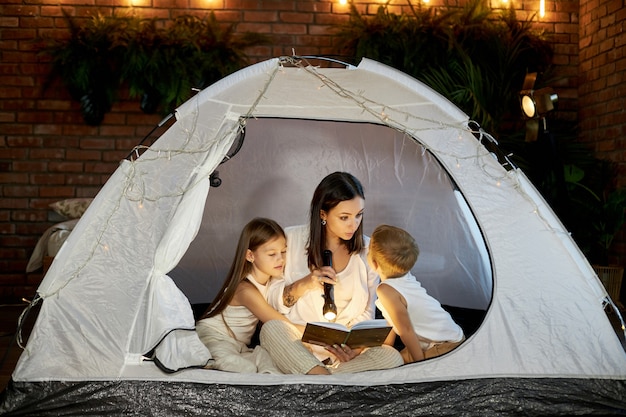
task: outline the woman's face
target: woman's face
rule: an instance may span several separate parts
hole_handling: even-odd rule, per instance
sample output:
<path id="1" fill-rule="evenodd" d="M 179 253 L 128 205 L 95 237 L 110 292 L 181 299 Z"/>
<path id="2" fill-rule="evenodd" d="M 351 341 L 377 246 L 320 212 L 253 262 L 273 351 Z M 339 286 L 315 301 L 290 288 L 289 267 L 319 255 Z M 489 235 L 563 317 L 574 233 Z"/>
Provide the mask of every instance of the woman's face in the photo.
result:
<path id="1" fill-rule="evenodd" d="M 341 202 L 327 212 L 323 211 L 320 214 L 322 220 L 326 220 L 326 228 L 327 238 L 339 238 L 346 241 L 351 240 L 362 221 L 364 209 L 364 199 L 360 197 L 355 198 Z"/>

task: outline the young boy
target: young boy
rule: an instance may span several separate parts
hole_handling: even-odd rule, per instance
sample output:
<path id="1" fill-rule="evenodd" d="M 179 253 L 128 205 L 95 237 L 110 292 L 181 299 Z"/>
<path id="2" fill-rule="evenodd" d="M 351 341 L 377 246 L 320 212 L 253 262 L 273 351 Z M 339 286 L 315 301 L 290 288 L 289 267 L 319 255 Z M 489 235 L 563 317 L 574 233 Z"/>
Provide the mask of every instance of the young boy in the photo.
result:
<path id="1" fill-rule="evenodd" d="M 394 329 L 385 343 L 393 344 L 397 333 L 405 346 L 401 353 L 405 363 L 415 362 L 444 354 L 452 350 L 465 340 L 463 330 L 441 306 L 437 300 L 430 296 L 410 272 L 418 257 L 419 251 L 417 244 L 411 235 L 402 229 L 387 224 L 376 227 L 370 238 L 368 260 L 372 269 L 380 275 L 381 282 L 377 288 L 377 306 L 387 321 L 391 323 Z"/>

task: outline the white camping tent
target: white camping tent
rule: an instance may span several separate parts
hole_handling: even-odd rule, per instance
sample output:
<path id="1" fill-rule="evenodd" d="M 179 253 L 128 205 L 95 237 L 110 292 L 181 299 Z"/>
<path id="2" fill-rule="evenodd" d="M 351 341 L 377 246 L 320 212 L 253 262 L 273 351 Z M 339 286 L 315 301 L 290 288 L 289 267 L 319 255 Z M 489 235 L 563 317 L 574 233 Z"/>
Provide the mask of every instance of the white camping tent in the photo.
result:
<path id="1" fill-rule="evenodd" d="M 106 183 L 65 243 L 37 291 L 43 302 L 34 328 L 5 393 L 1 410 L 14 415 L 90 413 L 215 415 L 312 414 L 454 415 L 514 413 L 535 414 L 619 414 L 626 409 L 626 355 L 605 313 L 606 291 L 564 228 L 524 175 L 502 156 L 492 138 L 473 124 L 451 103 L 421 83 L 397 71 L 365 58 L 357 68 L 317 68 L 297 58 L 280 58 L 250 66 L 203 90 L 176 111 L 176 120 L 152 146 L 139 146 Z M 245 375 L 200 369 L 211 356 L 195 335 L 191 304 L 209 302 L 228 267 L 240 228 L 253 216 L 270 216 L 285 226 L 304 222 L 313 189 L 324 175 L 337 170 L 350 171 L 363 181 L 366 193 L 366 234 L 378 223 L 394 223 L 414 233 L 423 251 L 415 271 L 431 294 L 452 308 L 479 313 L 480 321 L 464 344 L 446 356 L 390 370 L 338 376 Z M 211 189 L 217 167 L 223 185 Z M 153 352 L 154 361 L 143 359 Z"/>

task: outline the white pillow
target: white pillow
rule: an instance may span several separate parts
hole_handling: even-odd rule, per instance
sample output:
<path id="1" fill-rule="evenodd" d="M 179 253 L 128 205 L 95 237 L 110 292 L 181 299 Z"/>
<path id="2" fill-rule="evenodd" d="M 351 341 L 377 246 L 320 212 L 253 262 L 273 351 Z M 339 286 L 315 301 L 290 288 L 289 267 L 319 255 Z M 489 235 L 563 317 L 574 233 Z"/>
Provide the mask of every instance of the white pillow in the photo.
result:
<path id="1" fill-rule="evenodd" d="M 72 219 L 76 219 L 81 217 L 93 200 L 93 198 L 72 198 L 55 202 L 49 205 L 51 209 L 60 215 Z"/>

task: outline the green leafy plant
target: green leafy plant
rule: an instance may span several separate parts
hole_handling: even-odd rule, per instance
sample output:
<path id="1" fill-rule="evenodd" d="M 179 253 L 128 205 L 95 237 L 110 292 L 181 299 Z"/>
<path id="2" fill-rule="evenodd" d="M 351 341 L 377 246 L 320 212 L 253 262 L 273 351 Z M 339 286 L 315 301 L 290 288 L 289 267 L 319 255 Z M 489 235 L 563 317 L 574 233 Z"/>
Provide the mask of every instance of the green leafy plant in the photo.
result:
<path id="1" fill-rule="evenodd" d="M 79 24 L 77 19 L 65 14 L 70 34 L 66 39 L 43 39 L 41 50 L 43 55 L 49 57 L 52 68 L 46 86 L 56 79 L 61 79 L 74 99 L 81 101 L 83 115 L 87 124 L 98 125 L 126 84 L 131 97 L 141 97 L 141 109 L 148 114 L 160 110 L 167 114 L 190 97 L 194 88 L 200 89 L 246 65 L 245 48 L 269 42 L 267 36 L 251 33 L 235 35 L 233 26 L 220 25 L 212 13 L 205 18 L 193 16 L 182 16 L 169 22 L 161 22 L 155 19 L 143 19 L 136 17 L 104 16 L 98 15 Z"/>
<path id="2" fill-rule="evenodd" d="M 411 6 L 412 14 L 395 15 L 382 5 L 375 16 L 368 18 L 361 16 L 354 7 L 349 22 L 339 27 L 337 34 L 344 54 L 353 55 L 358 59 L 366 57 L 385 63 L 411 75 L 443 94 L 483 127 L 498 137 L 503 127 L 510 125 L 506 120 L 519 117 L 518 95 L 527 72 L 543 72 L 549 68 L 552 58 L 552 49 L 544 33 L 533 28 L 531 21 L 519 21 L 513 8 L 500 12 L 494 12 L 484 0 L 470 0 L 464 7 L 434 8 L 424 8 Z"/>
<path id="3" fill-rule="evenodd" d="M 612 182 L 615 177 L 615 165 L 609 161 L 596 159 L 593 164 L 583 168 L 576 165 L 565 165 L 565 179 L 570 199 L 569 215 L 570 225 L 573 235 L 591 262 L 600 265 L 610 265 L 610 250 L 614 239 L 626 222 L 626 188 L 615 188 Z"/>
<path id="4" fill-rule="evenodd" d="M 142 109 L 148 113 L 160 108 L 167 113 L 188 99 L 193 88 L 201 89 L 246 65 L 247 59 L 244 50 L 248 47 L 268 42 L 268 36 L 254 33 L 246 33 L 236 36 L 232 25 L 225 27 L 221 26 L 212 12 L 208 17 L 203 19 L 193 16 L 182 16 L 172 21 L 167 27 L 159 29 L 155 20 L 139 20 L 133 27 L 133 36 L 129 37 L 128 48 L 124 55 L 123 79 L 129 83 L 131 96 L 142 96 Z"/>
<path id="5" fill-rule="evenodd" d="M 126 45 L 122 35 L 130 21 L 126 18 L 108 17 L 98 15 L 91 18 L 82 26 L 64 11 L 70 34 L 69 38 L 61 40 L 53 39 L 46 39 L 41 51 L 50 58 L 52 69 L 46 82 L 45 88 L 55 79 L 60 77 L 73 99 L 80 101 L 81 109 L 85 122 L 91 125 L 98 125 L 109 110 L 117 95 L 120 79 L 121 52 Z"/>

